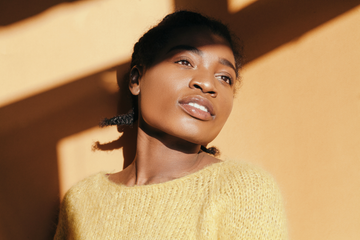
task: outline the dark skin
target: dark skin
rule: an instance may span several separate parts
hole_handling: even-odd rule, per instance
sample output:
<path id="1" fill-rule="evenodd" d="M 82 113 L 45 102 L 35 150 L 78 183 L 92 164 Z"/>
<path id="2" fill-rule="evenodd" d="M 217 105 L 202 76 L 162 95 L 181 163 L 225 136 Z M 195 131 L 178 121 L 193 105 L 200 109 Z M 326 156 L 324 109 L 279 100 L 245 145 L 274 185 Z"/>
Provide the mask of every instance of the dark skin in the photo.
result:
<path id="1" fill-rule="evenodd" d="M 236 76 L 234 55 L 226 40 L 204 28 L 198 27 L 177 30 L 166 47 L 159 53 L 153 66 L 146 68 L 135 66 L 131 72 L 130 91 L 139 97 L 139 117 L 136 155 L 133 163 L 121 172 L 108 175 L 111 181 L 128 186 L 153 184 L 169 181 L 198 171 L 211 164 L 219 162 L 220 160 L 200 151 L 201 145 L 206 145 L 216 137 L 224 125 L 232 109 Z"/>

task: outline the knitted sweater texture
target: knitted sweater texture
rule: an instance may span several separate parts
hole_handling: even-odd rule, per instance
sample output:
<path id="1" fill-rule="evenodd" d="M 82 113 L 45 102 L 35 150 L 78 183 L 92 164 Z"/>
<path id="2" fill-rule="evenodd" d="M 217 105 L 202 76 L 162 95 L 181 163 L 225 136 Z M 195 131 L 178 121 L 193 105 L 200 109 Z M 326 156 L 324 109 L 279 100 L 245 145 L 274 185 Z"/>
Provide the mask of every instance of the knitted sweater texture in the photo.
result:
<path id="1" fill-rule="evenodd" d="M 208 166 L 199 171 L 171 181 L 157 184 L 129 187 L 111 182 L 104 173 L 99 173 L 80 182 L 68 191 L 62 203 L 59 222 L 55 239 L 84 239 L 88 240 L 97 239 L 190 239 L 287 239 L 286 222 L 280 193 L 273 179 L 266 173 L 250 165 L 229 161 L 225 161 Z"/>

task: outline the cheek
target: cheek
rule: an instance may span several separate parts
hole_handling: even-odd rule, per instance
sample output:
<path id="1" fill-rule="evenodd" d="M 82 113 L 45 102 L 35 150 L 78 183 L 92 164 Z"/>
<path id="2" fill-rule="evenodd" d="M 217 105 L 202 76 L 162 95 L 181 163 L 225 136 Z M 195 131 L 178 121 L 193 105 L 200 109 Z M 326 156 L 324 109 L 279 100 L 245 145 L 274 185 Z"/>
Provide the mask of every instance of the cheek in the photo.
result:
<path id="1" fill-rule="evenodd" d="M 227 94 L 222 95 L 225 96 L 222 100 L 220 104 L 221 106 L 221 116 L 219 117 L 223 123 L 224 125 L 227 120 L 232 110 L 233 106 L 233 94 L 231 93 L 226 92 Z"/>
<path id="2" fill-rule="evenodd" d="M 158 92 L 151 91 L 151 89 L 146 89 L 148 90 L 141 92 L 139 100 L 141 116 L 148 124 L 153 125 L 153 123 L 160 120 L 163 112 L 166 111 L 167 106 L 163 103 L 167 103 L 167 101 L 165 101 L 165 94 L 162 94 L 160 91 Z"/>
<path id="3" fill-rule="evenodd" d="M 164 117 L 174 112 L 177 102 L 178 98 L 181 94 L 182 89 L 187 88 L 188 84 L 185 77 L 178 76 L 178 74 L 170 74 L 166 71 L 169 71 L 169 67 L 165 68 L 163 67 L 159 70 L 150 70 L 147 75 L 142 81 L 140 90 L 141 104 L 140 108 L 141 108 L 143 113 L 150 113 L 146 115 L 155 115 L 154 117 L 158 117 L 154 114 L 156 114 Z"/>
<path id="4" fill-rule="evenodd" d="M 159 81 L 159 79 L 145 79 L 149 82 L 145 83 L 144 84 L 140 92 L 139 100 L 141 114 L 146 123 L 155 128 L 161 129 L 164 124 L 170 115 L 171 116 L 174 110 L 176 103 L 176 93 L 175 89 L 169 87 L 167 82 L 163 81 Z"/>

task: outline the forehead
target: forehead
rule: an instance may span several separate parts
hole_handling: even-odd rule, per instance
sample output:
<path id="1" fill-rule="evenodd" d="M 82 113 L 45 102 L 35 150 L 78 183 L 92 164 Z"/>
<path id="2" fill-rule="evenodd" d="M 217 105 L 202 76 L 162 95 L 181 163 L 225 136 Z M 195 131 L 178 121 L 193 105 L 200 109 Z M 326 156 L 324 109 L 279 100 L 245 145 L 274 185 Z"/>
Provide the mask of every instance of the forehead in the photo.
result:
<path id="1" fill-rule="evenodd" d="M 205 27 L 200 27 L 196 26 L 194 27 L 188 27 L 180 28 L 173 30 L 170 34 L 166 45 L 161 50 L 157 55 L 157 62 L 161 60 L 168 51 L 175 46 L 180 45 L 184 45 L 191 46 L 196 48 L 200 48 L 205 46 L 218 45 L 228 47 L 226 52 L 231 59 L 227 59 L 232 62 L 235 62 L 234 56 L 232 51 L 230 45 L 226 39 L 218 35 L 213 33 Z"/>
<path id="2" fill-rule="evenodd" d="M 191 44 L 195 46 L 198 46 L 214 44 L 219 44 L 226 45 L 230 47 L 229 43 L 222 37 L 213 33 L 208 29 L 204 27 L 198 27 L 194 27 L 180 28 L 175 30 L 170 34 L 169 41 L 167 45 L 173 45 L 179 43 L 186 43 Z"/>

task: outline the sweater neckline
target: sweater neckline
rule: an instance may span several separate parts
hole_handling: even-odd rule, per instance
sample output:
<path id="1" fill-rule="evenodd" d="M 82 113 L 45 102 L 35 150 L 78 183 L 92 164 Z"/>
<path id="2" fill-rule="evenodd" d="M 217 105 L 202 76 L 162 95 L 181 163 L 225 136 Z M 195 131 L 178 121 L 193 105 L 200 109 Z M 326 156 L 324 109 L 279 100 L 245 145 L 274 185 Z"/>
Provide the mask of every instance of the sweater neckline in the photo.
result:
<path id="1" fill-rule="evenodd" d="M 118 188 L 131 190 L 132 189 L 145 189 L 160 188 L 169 186 L 173 185 L 177 185 L 186 182 L 190 180 L 193 180 L 203 175 L 207 172 L 212 172 L 214 168 L 215 169 L 220 167 L 223 166 L 226 161 L 221 161 L 219 162 L 210 164 L 201 169 L 197 171 L 175 179 L 160 183 L 149 184 L 145 185 L 141 185 L 127 186 L 123 184 L 118 184 L 109 180 L 109 179 L 106 172 L 100 172 L 99 174 L 102 182 L 113 187 Z"/>

